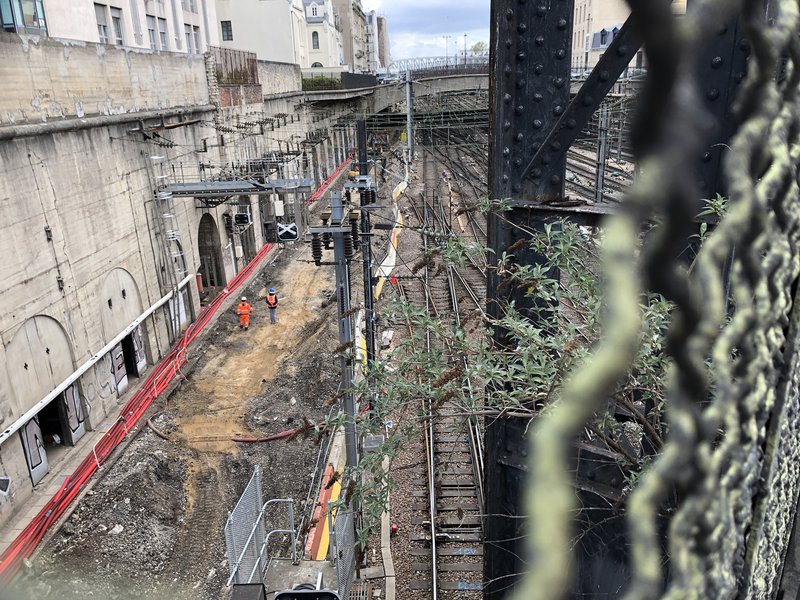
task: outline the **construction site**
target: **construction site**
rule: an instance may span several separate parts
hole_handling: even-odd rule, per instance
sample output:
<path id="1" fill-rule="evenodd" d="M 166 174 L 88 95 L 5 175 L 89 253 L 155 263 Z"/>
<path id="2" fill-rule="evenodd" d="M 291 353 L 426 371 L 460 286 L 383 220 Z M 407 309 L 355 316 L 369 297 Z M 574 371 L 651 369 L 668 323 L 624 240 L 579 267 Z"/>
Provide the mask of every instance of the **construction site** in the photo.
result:
<path id="1" fill-rule="evenodd" d="M 491 58 L 458 62 L 417 59 L 397 62 L 384 83 L 305 91 L 299 66 L 261 60 L 251 52 L 211 47 L 203 55 L 151 51 L 0 33 L 5 89 L 0 95 L 0 252 L 0 363 L 0 598 L 47 598 L 292 600 L 499 599 L 520 593 L 543 598 L 799 598 L 796 452 L 798 326 L 793 301 L 800 272 L 798 213 L 795 42 L 777 40 L 775 18 L 799 26 L 796 10 L 705 15 L 639 7 L 612 33 L 592 70 L 570 68 L 574 5 L 493 0 Z M 693 42 L 665 53 L 660 35 Z M 744 32 L 771 50 L 752 53 Z M 649 70 L 640 53 L 642 45 L 656 56 Z M 748 84 L 754 60 L 766 75 Z M 753 144 L 761 154 L 734 160 Z"/>

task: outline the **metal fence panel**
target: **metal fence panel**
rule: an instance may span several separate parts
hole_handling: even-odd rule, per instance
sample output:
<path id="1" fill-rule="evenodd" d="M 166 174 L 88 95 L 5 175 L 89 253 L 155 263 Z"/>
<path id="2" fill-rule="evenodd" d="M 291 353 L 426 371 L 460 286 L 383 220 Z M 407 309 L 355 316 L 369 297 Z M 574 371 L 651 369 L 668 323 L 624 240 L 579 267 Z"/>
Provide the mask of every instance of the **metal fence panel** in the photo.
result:
<path id="1" fill-rule="evenodd" d="M 231 579 L 231 583 L 253 583 L 262 582 L 262 576 L 265 565 L 260 564 L 259 554 L 265 540 L 265 530 L 264 523 L 261 517 L 263 504 L 259 469 L 256 467 L 250 481 L 245 489 L 236 506 L 229 514 L 225 527 L 226 546 Z"/>
<path id="2" fill-rule="evenodd" d="M 341 598 L 348 598 L 351 586 L 355 577 L 356 558 L 355 554 L 356 542 L 353 511 L 348 508 L 341 507 L 337 509 L 334 521 L 334 531 L 335 553 L 334 557 L 337 575 L 338 593 Z"/>

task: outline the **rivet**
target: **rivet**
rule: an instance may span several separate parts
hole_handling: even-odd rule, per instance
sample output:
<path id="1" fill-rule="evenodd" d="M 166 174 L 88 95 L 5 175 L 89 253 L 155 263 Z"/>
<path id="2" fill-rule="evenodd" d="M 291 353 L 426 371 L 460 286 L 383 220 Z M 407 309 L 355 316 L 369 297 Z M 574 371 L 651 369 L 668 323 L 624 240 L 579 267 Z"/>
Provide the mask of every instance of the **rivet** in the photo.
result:
<path id="1" fill-rule="evenodd" d="M 505 103 L 509 103 L 511 102 L 513 98 L 512 97 L 510 94 L 506 93 L 505 95 L 504 93 L 504 101 Z"/>
<path id="2" fill-rule="evenodd" d="M 516 167 L 520 167 L 522 164 L 522 160 L 519 158 L 518 158 L 514 160 L 514 164 Z"/>
<path id="3" fill-rule="evenodd" d="M 711 160 L 712 156 L 713 155 L 709 152 L 705 152 L 702 158 L 703 163 L 704 162 L 708 162 Z"/>
<path id="4" fill-rule="evenodd" d="M 512 73 L 512 68 L 508 65 L 506 65 L 504 69 L 504 73 L 506 76 L 510 76 Z"/>
<path id="5" fill-rule="evenodd" d="M 519 115 L 523 114 L 524 110 L 524 106 L 523 105 L 519 105 L 515 107 L 515 113 Z"/>
<path id="6" fill-rule="evenodd" d="M 577 124 L 576 120 L 573 118 L 571 118 L 567 120 L 566 124 L 568 128 L 572 129 L 576 128 Z"/>
<path id="7" fill-rule="evenodd" d="M 554 107 L 553 112 L 557 116 L 562 114 L 564 109 L 563 108 L 561 105 L 558 105 Z"/>
<path id="8" fill-rule="evenodd" d="M 545 16 L 547 12 L 547 9 L 545 5 L 539 5 L 536 10 L 536 12 L 537 16 L 541 18 Z"/>
<path id="9" fill-rule="evenodd" d="M 508 8 L 506 11 L 505 15 L 507 20 L 509 20 L 513 19 L 514 15 L 514 11 L 512 9 Z"/>
<path id="10" fill-rule="evenodd" d="M 712 59 L 711 63 L 711 67 L 715 69 L 716 69 L 722 66 L 724 61 L 722 57 L 718 56 L 717 56 Z"/>
<path id="11" fill-rule="evenodd" d="M 593 98 L 590 96 L 588 95 L 584 97 L 582 102 L 584 106 L 590 106 L 593 102 Z"/>
<path id="12" fill-rule="evenodd" d="M 544 36 L 540 35 L 538 36 L 536 36 L 535 41 L 536 45 L 541 46 L 543 46 L 545 42 L 545 40 Z"/>
<path id="13" fill-rule="evenodd" d="M 517 88 L 520 89 L 524 88 L 526 84 L 526 80 L 523 78 L 521 78 L 517 80 L 516 85 Z"/>
<path id="14" fill-rule="evenodd" d="M 554 141 L 551 145 L 551 150 L 557 152 L 561 150 L 561 143 L 557 141 Z"/>
<path id="15" fill-rule="evenodd" d="M 527 30 L 527 25 L 524 23 L 520 23 L 517 29 L 519 33 L 525 33 Z"/>
<path id="16" fill-rule="evenodd" d="M 502 177 L 502 179 L 504 182 L 508 182 L 509 180 L 509 176 L 506 174 L 505 173 Z"/>
<path id="17" fill-rule="evenodd" d="M 534 68 L 534 70 L 535 74 L 540 75 L 542 74 L 544 70 L 544 66 L 541 64 L 537 64 Z"/>
<path id="18" fill-rule="evenodd" d="M 617 52 L 619 56 L 623 56 L 628 53 L 628 49 L 626 45 L 622 45 L 618 48 Z"/>
<path id="19" fill-rule="evenodd" d="M 524 136 L 522 133 L 518 133 L 517 135 L 516 133 L 515 139 L 517 142 L 521 142 L 524 140 Z"/>
<path id="20" fill-rule="evenodd" d="M 563 18 L 559 18 L 557 25 L 558 30 L 564 30 L 567 26 L 567 20 Z"/>
<path id="21" fill-rule="evenodd" d="M 531 173 L 533 178 L 540 178 L 542 174 L 542 170 L 538 168 L 534 168 Z"/>
<path id="22" fill-rule="evenodd" d="M 511 128 L 511 122 L 507 120 L 506 120 L 503 125 L 504 129 L 507 130 Z"/>
<path id="23" fill-rule="evenodd" d="M 714 88 L 709 91 L 707 95 L 708 98 L 713 101 L 714 100 L 718 99 L 720 95 L 720 93 L 718 89 Z"/>
<path id="24" fill-rule="evenodd" d="M 566 53 L 564 49 L 559 49 L 556 53 L 556 55 L 555 55 L 557 59 L 561 59 L 565 58 L 566 54 Z"/>
<path id="25" fill-rule="evenodd" d="M 505 41 L 505 45 L 507 49 L 508 49 L 512 48 L 513 44 L 513 42 L 510 38 Z"/>
<path id="26" fill-rule="evenodd" d="M 534 101 L 539 102 L 541 102 L 543 99 L 542 93 L 536 92 L 533 96 Z"/>
<path id="27" fill-rule="evenodd" d="M 537 119 L 533 121 L 533 124 L 534 128 L 539 129 L 541 128 L 543 124 L 541 120 Z"/>
<path id="28" fill-rule="evenodd" d="M 518 61 L 524 61 L 526 57 L 526 53 L 523 51 L 521 51 L 517 53 L 516 57 Z"/>
<path id="29" fill-rule="evenodd" d="M 503 151 L 503 155 L 506 156 L 507 156 L 510 154 L 510 150 L 508 147 L 504 147 Z"/>
<path id="30" fill-rule="evenodd" d="M 598 78 L 601 82 L 605 82 L 609 80 L 610 76 L 610 73 L 606 70 L 602 70 L 599 74 Z"/>
<path id="31" fill-rule="evenodd" d="M 514 184 L 512 189 L 513 189 L 514 192 L 520 192 L 521 190 L 522 189 L 520 184 Z"/>
<path id="32" fill-rule="evenodd" d="M 562 88 L 565 84 L 565 79 L 559 77 L 554 80 L 554 84 L 556 88 Z"/>
<path id="33" fill-rule="evenodd" d="M 553 175 L 550 179 L 550 183 L 553 185 L 559 185 L 561 181 L 561 177 L 558 175 Z"/>

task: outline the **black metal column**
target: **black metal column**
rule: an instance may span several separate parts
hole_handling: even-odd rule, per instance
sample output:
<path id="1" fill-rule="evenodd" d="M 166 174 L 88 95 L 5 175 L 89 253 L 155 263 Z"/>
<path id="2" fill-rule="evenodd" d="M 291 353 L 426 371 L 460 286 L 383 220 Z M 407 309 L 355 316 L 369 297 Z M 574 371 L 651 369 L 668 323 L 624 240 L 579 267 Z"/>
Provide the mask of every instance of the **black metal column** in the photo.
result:
<path id="1" fill-rule="evenodd" d="M 358 155 L 359 171 L 360 175 L 368 175 L 368 164 L 366 120 L 361 119 L 357 121 L 357 143 Z"/>
<path id="2" fill-rule="evenodd" d="M 569 103 L 570 55 L 574 0 L 555 0 L 548 2 L 513 0 L 492 0 L 489 187 L 492 199 L 511 199 L 513 208 L 499 216 L 489 215 L 488 242 L 493 251 L 493 262 L 518 241 L 529 239 L 529 232 L 541 227 L 543 217 L 532 205 L 559 199 L 563 196 L 566 161 L 564 154 L 548 164 L 548 177 L 537 171 L 536 178 L 523 173 Z M 526 421 L 518 418 L 500 418 L 486 422 L 485 511 L 485 598 L 503 598 L 513 587 L 516 577 L 525 570 L 522 494 L 527 456 Z M 499 318 L 504 304 L 512 300 L 524 313 L 536 303 L 490 269 L 488 285 L 488 311 L 491 316 Z M 527 243 L 512 251 L 519 264 L 540 264 L 544 258 L 529 251 Z M 497 329 L 494 335 L 495 344 L 505 346 L 513 343 L 504 331 Z"/>

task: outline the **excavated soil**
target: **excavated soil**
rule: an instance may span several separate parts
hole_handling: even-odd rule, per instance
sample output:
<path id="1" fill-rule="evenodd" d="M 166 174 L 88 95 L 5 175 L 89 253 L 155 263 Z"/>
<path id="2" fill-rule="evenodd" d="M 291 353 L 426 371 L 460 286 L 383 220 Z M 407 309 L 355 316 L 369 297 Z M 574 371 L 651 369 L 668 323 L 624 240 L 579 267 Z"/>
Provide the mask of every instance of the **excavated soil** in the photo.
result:
<path id="1" fill-rule="evenodd" d="M 263 498 L 294 498 L 296 514 L 302 511 L 318 452 L 313 436 L 250 445 L 231 441 L 232 436 L 258 437 L 293 428 L 307 419 L 317 423 L 329 412 L 326 404 L 335 394 L 339 372 L 332 351 L 338 344 L 334 302 L 329 301 L 334 279 L 331 268 L 307 264 L 309 250 L 302 246 L 282 252 L 274 263 L 264 268 L 245 292 L 256 310 L 249 331 L 239 331 L 234 307 L 229 309 L 191 351 L 202 355 L 182 386 L 162 405 L 152 423 L 170 439 L 164 440 L 146 427 L 85 498 L 67 522 L 43 548 L 24 577 L 14 598 L 215 599 L 226 597 L 228 571 L 223 530 L 228 511 L 232 510 L 257 464 L 262 471 Z M 269 286 L 277 287 L 280 301 L 277 325 L 270 325 L 264 298 Z M 282 514 L 269 515 L 267 524 L 278 529 L 289 526 Z"/>

